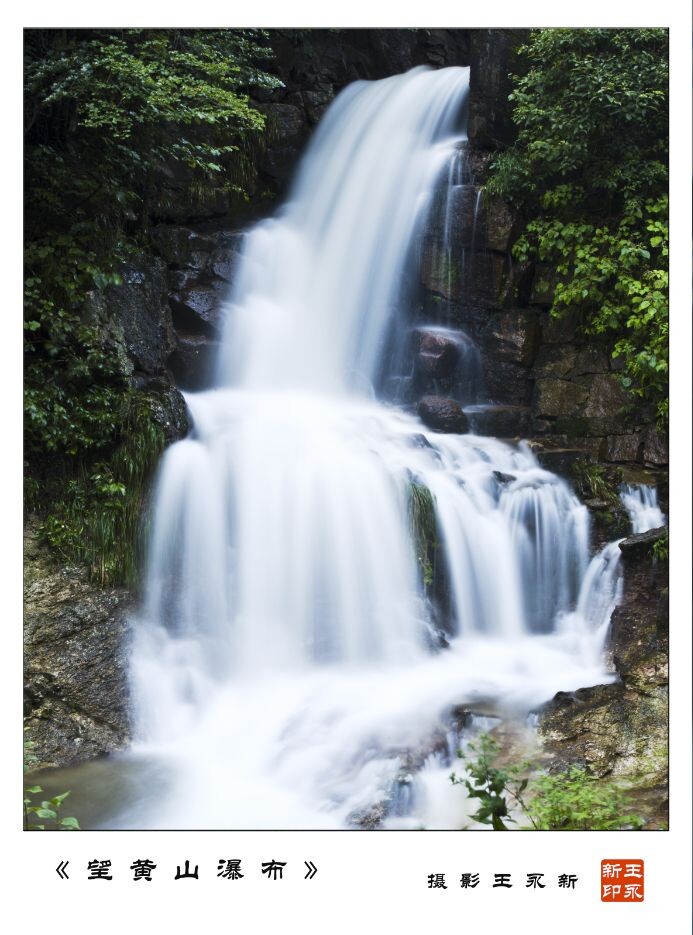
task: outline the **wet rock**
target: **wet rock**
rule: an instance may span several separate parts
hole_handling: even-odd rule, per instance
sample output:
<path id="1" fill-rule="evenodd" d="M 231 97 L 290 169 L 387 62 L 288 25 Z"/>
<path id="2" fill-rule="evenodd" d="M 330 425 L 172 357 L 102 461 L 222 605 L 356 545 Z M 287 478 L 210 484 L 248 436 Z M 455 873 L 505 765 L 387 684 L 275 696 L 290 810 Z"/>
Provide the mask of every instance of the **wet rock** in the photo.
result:
<path id="1" fill-rule="evenodd" d="M 329 84 L 319 88 L 303 91 L 302 96 L 306 112 L 309 122 L 313 125 L 319 121 L 327 109 L 334 95 L 334 91 L 333 86 Z"/>
<path id="2" fill-rule="evenodd" d="M 468 131 L 471 144 L 480 149 L 494 149 L 508 145 L 512 140 L 514 131 L 508 97 L 512 89 L 509 76 L 511 71 L 510 58 L 514 48 L 522 42 L 526 34 L 524 30 L 495 29 L 475 29 L 471 31 L 470 90 Z"/>
<path id="3" fill-rule="evenodd" d="M 197 391 L 210 388 L 213 384 L 214 368 L 218 353 L 220 342 L 211 339 L 205 335 L 179 333 L 177 337 L 177 346 L 169 361 L 169 365 L 178 385 L 186 390 Z"/>
<path id="4" fill-rule="evenodd" d="M 124 267 L 121 272 L 123 284 L 90 293 L 84 311 L 85 320 L 97 327 L 106 341 L 114 343 L 120 350 L 124 374 L 130 374 L 133 368 L 151 374 L 160 373 L 173 347 L 173 334 L 171 312 L 168 303 L 168 286 L 165 266 L 160 259 L 143 256 L 141 261 Z"/>
<path id="5" fill-rule="evenodd" d="M 416 369 L 423 377 L 444 378 L 453 374 L 459 359 L 459 342 L 450 336 L 434 330 L 427 330 L 419 329 L 416 333 L 416 339 L 418 346 L 416 358 Z"/>
<path id="6" fill-rule="evenodd" d="M 445 188 L 435 195 L 424 228 L 425 236 L 439 245 L 442 250 L 447 245 L 457 251 L 462 248 L 484 248 L 485 236 L 481 224 L 481 216 L 479 211 L 480 199 L 478 190 L 473 184 L 461 184 L 448 189 L 447 182 Z"/>
<path id="7" fill-rule="evenodd" d="M 475 434 L 503 438 L 521 437 L 527 435 L 530 426 L 531 414 L 529 407 L 517 406 L 489 406 L 483 408 L 467 411 L 471 429 Z"/>
<path id="8" fill-rule="evenodd" d="M 286 103 L 270 103 L 259 105 L 259 109 L 265 114 L 269 132 L 271 138 L 283 144 L 302 134 L 306 128 L 306 118 L 300 107 Z"/>
<path id="9" fill-rule="evenodd" d="M 208 264 L 210 257 L 216 246 L 216 241 L 213 236 L 202 234 L 187 227 L 159 224 L 152 231 L 151 235 L 158 252 L 162 259 L 170 266 L 183 269 L 203 270 Z"/>
<path id="10" fill-rule="evenodd" d="M 161 186 L 156 188 L 154 202 L 151 207 L 151 216 L 158 221 L 183 225 L 208 221 L 214 218 L 221 218 L 228 213 L 230 200 L 228 192 L 221 186 L 217 187 L 212 185 L 201 187 L 195 185 L 195 171 L 180 160 L 171 160 L 161 168 Z"/>
<path id="11" fill-rule="evenodd" d="M 637 460 L 638 452 L 640 444 L 640 437 L 636 434 L 630 434 L 626 435 L 616 435 L 608 436 L 604 441 L 600 450 L 600 456 L 603 460 L 611 462 L 632 462 Z"/>
<path id="12" fill-rule="evenodd" d="M 531 378 L 531 372 L 525 367 L 512 361 L 492 358 L 484 348 L 484 383 L 487 399 L 501 406 L 513 405 L 528 406 L 532 400 L 534 382 Z"/>
<path id="13" fill-rule="evenodd" d="M 127 618 L 133 607 L 133 597 L 127 590 L 119 588 L 103 589 L 90 583 L 85 568 L 56 566 L 38 542 L 36 521 L 31 520 L 25 529 L 24 628 L 24 648 L 25 738 L 34 744 L 32 751 L 38 759 L 38 766 L 63 766 L 120 749 L 127 743 L 129 735 L 129 707 L 126 670 Z"/>
<path id="14" fill-rule="evenodd" d="M 626 393 L 621 385 L 618 376 L 611 374 L 597 374 L 591 382 L 589 389 L 589 395 L 582 414 L 589 418 L 607 418 L 619 415 L 628 401 Z"/>
<path id="15" fill-rule="evenodd" d="M 644 436 L 643 442 L 642 459 L 645 464 L 659 466 L 668 464 L 668 451 L 667 438 L 653 427 L 647 430 Z"/>
<path id="16" fill-rule="evenodd" d="M 213 275 L 222 279 L 229 283 L 233 281 L 241 256 L 245 234 L 238 232 L 221 234 L 217 239 L 217 245 L 211 258 L 210 270 Z"/>
<path id="17" fill-rule="evenodd" d="M 575 464 L 585 458 L 585 451 L 581 448 L 546 448 L 541 444 L 535 443 L 531 445 L 534 454 L 542 467 L 562 476 L 570 475 Z"/>
<path id="18" fill-rule="evenodd" d="M 183 332 L 203 334 L 213 337 L 220 333 L 222 326 L 222 306 L 228 294 L 228 287 L 225 282 L 218 280 L 206 283 L 197 283 L 185 290 L 170 296 L 173 323 L 176 329 Z"/>
<path id="19" fill-rule="evenodd" d="M 419 433 L 408 436 L 408 442 L 410 446 L 414 448 L 434 450 L 432 445 L 424 435 Z"/>
<path id="20" fill-rule="evenodd" d="M 486 249 L 503 253 L 509 253 L 513 242 L 516 237 L 518 226 L 518 218 L 508 203 L 497 197 L 490 197 L 483 203 L 483 242 Z"/>
<path id="21" fill-rule="evenodd" d="M 135 386 L 146 394 L 154 422 L 163 429 L 165 442 L 169 444 L 185 437 L 190 429 L 189 413 L 184 398 L 179 390 L 172 385 L 168 376 L 160 377 L 138 377 L 135 382 Z"/>
<path id="22" fill-rule="evenodd" d="M 567 414 L 571 415 L 581 413 L 581 408 L 587 400 L 589 391 L 587 387 L 561 379 L 545 378 L 536 381 L 536 398 L 534 412 L 537 417 L 554 417 Z"/>
<path id="23" fill-rule="evenodd" d="M 442 243 L 427 240 L 422 247 L 420 274 L 423 288 L 450 301 L 485 308 L 496 308 L 503 305 L 507 286 L 506 278 L 507 258 L 497 254 L 472 252 L 461 248 L 447 251 Z"/>
<path id="24" fill-rule="evenodd" d="M 582 376 L 608 373 L 609 369 L 608 356 L 604 350 L 593 346 L 580 346 L 572 344 L 561 344 L 559 345 L 543 345 L 540 349 L 535 362 L 535 373 L 538 378 L 553 376 L 559 378 L 576 378 Z"/>
<path id="25" fill-rule="evenodd" d="M 579 327 L 580 321 L 578 313 L 574 312 L 565 312 L 558 316 L 545 314 L 542 326 L 542 342 L 545 344 L 552 344 L 573 343 Z"/>
<path id="26" fill-rule="evenodd" d="M 436 431 L 451 433 L 463 433 L 468 431 L 468 420 L 459 403 L 452 399 L 436 396 L 425 396 L 418 404 L 418 414 L 424 424 Z"/>
<path id="27" fill-rule="evenodd" d="M 488 253 L 472 253 L 460 270 L 460 280 L 457 287 L 457 297 L 467 304 L 480 306 L 484 308 L 497 308 L 504 305 L 510 284 L 509 278 L 510 266 L 507 258 L 498 254 Z"/>
<path id="28" fill-rule="evenodd" d="M 540 331 L 535 313 L 518 310 L 513 311 L 494 317 L 490 340 L 486 342 L 490 352 L 495 358 L 512 361 L 525 366 L 531 365 L 539 347 Z"/>

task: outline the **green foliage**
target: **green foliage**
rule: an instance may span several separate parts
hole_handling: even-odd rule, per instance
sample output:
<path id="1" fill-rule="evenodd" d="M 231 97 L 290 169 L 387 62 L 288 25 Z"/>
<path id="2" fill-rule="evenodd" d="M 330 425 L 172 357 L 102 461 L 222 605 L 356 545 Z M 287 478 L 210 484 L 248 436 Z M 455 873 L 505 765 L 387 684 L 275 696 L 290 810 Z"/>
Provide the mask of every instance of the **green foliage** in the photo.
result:
<path id="1" fill-rule="evenodd" d="M 528 218 L 524 232 L 515 245 L 515 255 L 521 261 L 538 261 L 556 272 L 552 314 L 576 313 L 587 334 L 604 337 L 613 355 L 623 361 L 622 382 L 635 398 L 654 407 L 660 424 L 666 422 L 668 365 L 668 153 L 668 41 L 665 29 L 560 29 L 534 30 L 527 45 L 518 50 L 524 74 L 514 76 L 513 115 L 518 132 L 517 143 L 494 162 L 489 188 L 517 205 Z"/>
<path id="2" fill-rule="evenodd" d="M 166 200 L 167 183 L 175 177 L 179 197 L 199 202 L 210 191 L 227 193 L 229 199 L 244 197 L 252 176 L 250 155 L 261 139 L 265 117 L 250 105 L 248 90 L 275 86 L 280 82 L 259 68 L 270 56 L 265 34 L 257 30 L 101 29 L 67 30 L 35 29 L 25 31 L 25 447 L 28 505 L 45 515 L 44 539 L 64 557 L 86 559 L 101 581 L 129 579 L 135 541 L 120 538 L 134 533 L 143 477 L 151 465 L 150 454 L 162 448 L 149 414 L 141 409 L 116 341 L 90 319 L 84 302 L 88 292 L 119 285 L 122 265 L 147 247 L 149 222 Z"/>
<path id="3" fill-rule="evenodd" d="M 628 814 L 629 809 L 627 794 L 614 781 L 598 780 L 588 774 L 584 768 L 573 766 L 563 773 L 544 775 L 533 781 L 531 791 L 532 796 L 526 808 L 536 830 L 610 830 L 639 829 L 644 822 L 640 817 Z"/>
<path id="4" fill-rule="evenodd" d="M 664 562 L 668 561 L 669 554 L 668 553 L 668 534 L 664 534 L 655 541 L 652 545 L 652 553 L 655 560 Z"/>
<path id="5" fill-rule="evenodd" d="M 578 459 L 571 466 L 570 471 L 578 492 L 583 498 L 600 500 L 617 507 L 621 506 L 617 488 L 607 479 L 603 465 L 596 464 L 586 459 Z"/>
<path id="6" fill-rule="evenodd" d="M 152 420 L 147 401 L 133 395 L 125 395 L 123 404 L 122 440 L 106 462 L 81 463 L 75 475 L 60 484 L 59 494 L 39 530 L 42 538 L 57 555 L 67 562 L 85 562 L 89 567 L 93 578 L 103 585 L 123 582 L 132 584 L 136 581 L 139 557 L 136 546 L 140 539 L 140 527 L 150 474 L 164 447 L 163 431 Z"/>
<path id="7" fill-rule="evenodd" d="M 432 585 L 434 576 L 434 557 L 437 538 L 437 531 L 435 515 L 435 503 L 432 492 L 424 485 L 412 480 L 408 488 L 408 512 L 411 540 L 414 545 L 416 557 L 424 587 L 428 588 Z"/>
<path id="8" fill-rule="evenodd" d="M 24 787 L 23 809 L 24 815 L 24 829 L 32 831 L 42 830 L 58 830 L 69 831 L 80 830 L 79 822 L 74 816 L 61 816 L 61 809 L 64 801 L 70 794 L 70 790 L 46 800 L 37 801 L 35 797 L 43 793 L 42 787 L 35 785 Z M 25 740 L 24 745 L 25 756 L 24 769 L 25 773 L 32 768 L 36 761 L 36 757 L 33 753 L 33 742 Z M 43 821 L 41 824 L 36 823 L 28 816 L 35 816 Z M 48 826 L 45 822 L 49 822 Z"/>
<path id="9" fill-rule="evenodd" d="M 488 733 L 482 733 L 477 741 L 469 743 L 469 756 L 459 751 L 458 756 L 465 761 L 465 776 L 459 777 L 453 772 L 450 777 L 452 784 L 464 784 L 469 798 L 480 799 L 479 809 L 470 817 L 475 821 L 492 826 L 493 830 L 509 830 L 505 822 L 515 820 L 509 815 L 506 797 L 510 777 L 507 771 L 492 765 L 499 752 L 499 745 Z"/>
<path id="10" fill-rule="evenodd" d="M 471 816 L 474 821 L 489 825 L 495 830 L 508 830 L 507 822 L 517 821 L 509 813 L 509 804 L 515 803 L 528 819 L 532 830 L 612 830 L 641 828 L 643 821 L 640 817 L 630 814 L 627 794 L 616 782 L 591 777 L 584 768 L 573 766 L 561 773 L 536 775 L 538 769 L 529 762 L 499 768 L 496 764 L 501 746 L 490 734 L 482 733 L 476 742 L 469 744 L 469 754 L 458 752 L 465 765 L 465 773 L 461 778 L 452 772 L 451 783 L 465 785 L 468 797 L 480 799 L 480 808 Z"/>

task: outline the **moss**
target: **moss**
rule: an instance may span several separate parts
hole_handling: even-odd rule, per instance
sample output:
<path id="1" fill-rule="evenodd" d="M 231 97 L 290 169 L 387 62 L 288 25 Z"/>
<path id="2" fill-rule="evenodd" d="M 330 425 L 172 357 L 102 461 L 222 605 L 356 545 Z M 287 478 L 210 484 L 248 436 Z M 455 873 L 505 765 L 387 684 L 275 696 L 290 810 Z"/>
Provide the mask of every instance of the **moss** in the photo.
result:
<path id="1" fill-rule="evenodd" d="M 154 420 L 149 400 L 140 394 L 132 394 L 125 402 L 123 440 L 105 461 L 93 462 L 77 461 L 71 476 L 54 479 L 49 490 L 50 504 L 45 512 L 38 534 L 56 557 L 71 563 L 87 563 L 92 579 L 102 585 L 126 584 L 133 585 L 137 582 L 142 534 L 142 517 L 151 473 L 164 447 L 164 431 Z"/>
<path id="2" fill-rule="evenodd" d="M 408 508 L 410 532 L 423 584 L 427 591 L 432 587 L 434 579 L 435 554 L 437 547 L 437 527 L 435 513 L 435 501 L 431 491 L 424 485 L 414 480 L 410 484 L 408 490 Z"/>

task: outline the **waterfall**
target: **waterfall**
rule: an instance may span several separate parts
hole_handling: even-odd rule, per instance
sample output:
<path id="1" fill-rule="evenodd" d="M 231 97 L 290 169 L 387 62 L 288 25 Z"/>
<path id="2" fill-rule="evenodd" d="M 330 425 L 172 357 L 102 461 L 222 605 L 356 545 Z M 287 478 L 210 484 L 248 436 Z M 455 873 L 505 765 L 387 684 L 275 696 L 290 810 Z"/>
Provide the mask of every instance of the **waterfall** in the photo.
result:
<path id="1" fill-rule="evenodd" d="M 189 437 L 167 449 L 157 480 L 143 607 L 134 625 L 131 676 L 136 732 L 128 757 L 150 773 L 159 792 L 134 798 L 110 827 L 298 828 L 355 826 L 395 813 L 416 816 L 416 801 L 398 789 L 415 751 L 425 748 L 456 706 L 489 699 L 504 709 L 525 712 L 556 693 L 604 681 L 599 628 L 581 604 L 590 575 L 588 514 L 564 481 L 540 467 L 530 449 L 483 437 L 432 432 L 381 394 L 397 334 L 410 327 L 407 265 L 441 184 L 457 178 L 450 166 L 465 139 L 468 68 L 416 69 L 404 75 L 348 86 L 330 108 L 310 144 L 285 208 L 250 232 L 228 307 L 216 389 L 187 396 L 194 427 Z M 435 542 L 431 559 L 416 539 L 422 525 Z"/>
<path id="2" fill-rule="evenodd" d="M 633 533 L 642 533 L 665 524 L 666 520 L 664 515 L 659 507 L 657 497 L 657 488 L 642 483 L 637 485 L 624 485 L 621 491 L 621 500 L 629 515 Z"/>

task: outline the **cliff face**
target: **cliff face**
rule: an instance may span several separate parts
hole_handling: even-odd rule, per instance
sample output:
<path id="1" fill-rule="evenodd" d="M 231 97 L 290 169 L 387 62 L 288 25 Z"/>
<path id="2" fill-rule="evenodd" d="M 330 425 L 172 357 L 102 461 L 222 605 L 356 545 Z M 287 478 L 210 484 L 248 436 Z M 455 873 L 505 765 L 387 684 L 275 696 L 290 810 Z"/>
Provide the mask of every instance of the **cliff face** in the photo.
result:
<path id="1" fill-rule="evenodd" d="M 442 222 L 430 222 L 412 278 L 418 281 L 417 317 L 420 324 L 445 324 L 463 329 L 482 350 L 485 389 L 494 405 L 473 417 L 472 430 L 505 438 L 528 437 L 547 466 L 564 474 L 573 462 L 585 459 L 605 464 L 607 470 L 643 471 L 661 484 L 667 461 L 666 444 L 644 412 L 628 408 L 618 381 L 618 366 L 601 346 L 578 335 L 574 322 L 550 318 L 551 271 L 513 262 L 512 249 L 521 221 L 503 201 L 479 195 L 495 151 L 513 138 L 507 102 L 509 55 L 523 34 L 512 30 L 279 30 L 274 32 L 275 70 L 285 85 L 256 102 L 269 118 L 266 138 L 256 155 L 257 183 L 249 204 L 231 215 L 221 190 L 199 198 L 190 191 L 185 173 L 170 171 L 166 195 L 151 209 L 151 247 L 123 271 L 123 283 L 90 294 L 86 313 L 118 348 L 124 377 L 149 395 L 168 443 L 186 435 L 190 423 L 181 391 L 209 388 L 221 332 L 221 306 L 235 273 L 245 226 L 270 212 L 285 191 L 311 132 L 335 95 L 352 80 L 381 78 L 420 65 L 471 65 L 469 179 L 452 208 L 455 261 L 446 253 Z M 126 619 L 136 599 L 123 589 L 103 590 L 88 582 L 84 570 L 55 566 L 36 542 L 35 527 L 29 524 L 26 559 L 26 688 L 28 729 L 41 765 L 59 765 L 117 749 L 129 736 L 125 667 Z M 664 718 L 662 668 L 639 662 L 619 684 L 590 689 L 589 704 L 560 702 L 544 720 L 546 736 L 561 751 L 576 730 L 583 746 L 574 756 L 588 761 L 589 737 L 625 718 L 633 743 L 643 730 L 661 746 Z M 628 565 L 624 606 L 614 616 L 613 633 L 626 632 L 618 660 L 635 635 L 665 626 L 661 606 L 645 600 L 651 565 L 634 572 Z M 446 349 L 423 336 L 411 352 L 420 358 L 413 407 L 442 394 Z M 622 739 L 601 754 L 606 771 L 646 752 Z M 655 570 L 660 587 L 666 574 L 660 562 Z M 578 712 L 586 711 L 579 729 L 573 730 Z M 470 205 L 475 206 L 473 229 L 469 224 Z M 667 653 L 660 640 L 657 659 Z M 661 785 L 656 766 L 653 784 Z"/>
<path id="2" fill-rule="evenodd" d="M 24 630 L 25 739 L 33 743 L 32 752 L 39 766 L 61 766 L 107 753 L 124 746 L 129 736 L 129 725 L 126 657 L 128 617 L 134 606 L 133 596 L 124 589 L 105 589 L 90 583 L 85 568 L 59 567 L 37 540 L 35 524 L 30 522 L 25 530 Z"/>

